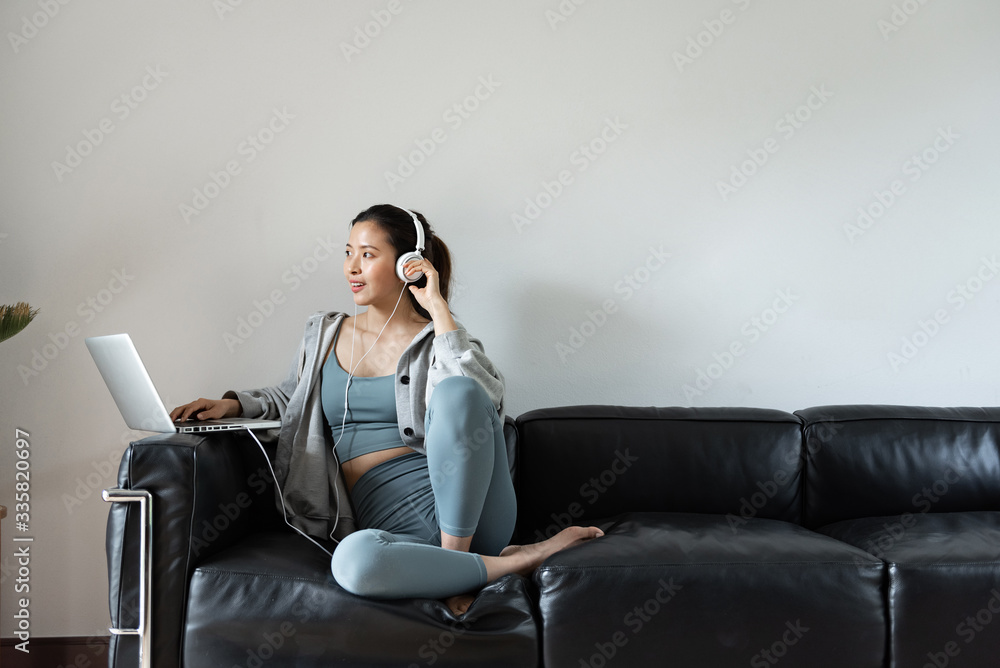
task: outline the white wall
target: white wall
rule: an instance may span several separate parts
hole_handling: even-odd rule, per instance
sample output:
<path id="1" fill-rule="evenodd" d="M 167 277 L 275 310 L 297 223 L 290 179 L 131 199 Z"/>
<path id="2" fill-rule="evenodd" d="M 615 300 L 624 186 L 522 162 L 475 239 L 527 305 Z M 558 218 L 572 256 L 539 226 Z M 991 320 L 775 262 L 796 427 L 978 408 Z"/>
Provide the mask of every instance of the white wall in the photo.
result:
<path id="1" fill-rule="evenodd" d="M 455 253 L 458 288 L 452 307 L 507 375 L 510 412 L 577 403 L 798 408 L 828 403 L 998 404 L 996 337 L 1000 130 L 1000 5 L 992 0 L 674 0 L 582 0 L 273 2 L 263 0 L 180 2 L 9 0 L 0 7 L 0 120 L 0 304 L 26 300 L 42 312 L 27 330 L 0 346 L 0 502 L 14 512 L 15 429 L 31 434 L 31 504 L 31 631 L 35 636 L 96 635 L 107 625 L 103 487 L 112 486 L 118 459 L 130 438 L 86 351 L 83 337 L 130 331 L 167 405 L 275 381 L 287 367 L 307 313 L 351 307 L 338 253 L 354 213 L 384 200 L 424 211 Z M 13 517 L 3 526 L 1 635 L 14 632 Z M 432 137 L 444 138 L 411 174 L 391 187 L 385 175 Z M 225 341 L 258 307 L 268 312 L 242 344 Z M 377 25 L 373 16 L 392 19 L 352 55 L 342 47 Z M 860 208 L 871 208 L 877 217 L 852 231 Z M 186 221 L 180 205 L 205 207 Z M 258 151 L 243 142 L 257 135 L 267 143 Z M 208 189 L 211 199 L 195 202 L 195 189 Z M 752 175 L 730 182 L 734 167 Z"/>

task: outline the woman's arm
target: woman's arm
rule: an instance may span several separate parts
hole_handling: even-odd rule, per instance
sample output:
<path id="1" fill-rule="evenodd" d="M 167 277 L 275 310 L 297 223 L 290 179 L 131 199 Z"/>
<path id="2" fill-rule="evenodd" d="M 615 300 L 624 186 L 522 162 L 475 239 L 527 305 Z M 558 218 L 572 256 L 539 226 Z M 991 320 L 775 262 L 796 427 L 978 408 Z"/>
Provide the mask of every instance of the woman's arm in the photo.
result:
<path id="1" fill-rule="evenodd" d="M 497 410 L 502 412 L 505 384 L 504 377 L 485 353 L 481 341 L 469 335 L 467 331 L 456 324 L 456 329 L 435 336 L 433 343 L 434 358 L 428 370 L 428 386 L 432 389 L 445 378 L 453 376 L 466 376 L 474 379 L 485 389 Z"/>
<path id="2" fill-rule="evenodd" d="M 237 391 L 227 391 L 223 396 L 222 401 L 234 401 L 239 407 L 240 411 L 239 415 L 252 418 L 271 419 L 280 419 L 283 415 L 290 399 L 298 383 L 303 351 L 301 345 L 299 353 L 293 361 L 286 377 L 279 385 L 257 389 Z"/>
<path id="3" fill-rule="evenodd" d="M 454 319 L 447 303 L 440 293 L 438 272 L 428 260 L 424 259 L 419 261 L 412 261 L 406 264 L 408 274 L 411 269 L 423 271 L 428 281 L 423 289 L 412 285 L 408 288 L 421 305 L 431 315 L 435 333 L 433 345 L 434 359 L 428 371 L 428 385 L 431 390 L 442 380 L 450 376 L 459 375 L 474 378 L 484 387 L 498 411 L 502 410 L 504 387 L 504 377 L 485 354 L 482 343 L 477 339 L 470 337 L 467 331 L 460 327 Z"/>
<path id="4" fill-rule="evenodd" d="M 170 413 L 171 419 L 177 421 L 213 419 L 244 416 L 249 418 L 280 419 L 298 382 L 303 347 L 300 346 L 299 354 L 293 362 L 285 379 L 279 385 L 252 390 L 236 391 L 227 391 L 221 399 L 211 399 L 201 398 L 176 408 Z"/>
<path id="5" fill-rule="evenodd" d="M 440 292 L 438 272 L 427 259 L 408 261 L 404 270 L 408 275 L 418 270 L 423 272 L 427 279 L 426 285 L 422 288 L 410 284 L 409 289 L 420 305 L 431 315 L 436 335 L 443 334 L 458 329 L 447 303 Z"/>

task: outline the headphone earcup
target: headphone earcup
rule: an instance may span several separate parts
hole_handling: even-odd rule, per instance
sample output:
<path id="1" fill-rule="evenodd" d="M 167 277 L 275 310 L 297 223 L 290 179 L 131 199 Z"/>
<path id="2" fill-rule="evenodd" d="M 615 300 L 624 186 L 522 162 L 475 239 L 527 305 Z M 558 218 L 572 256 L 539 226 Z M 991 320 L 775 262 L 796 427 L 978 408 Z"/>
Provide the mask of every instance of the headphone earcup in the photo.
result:
<path id="1" fill-rule="evenodd" d="M 418 271 L 408 277 L 404 271 L 404 265 L 408 262 L 423 259 L 422 255 L 416 251 L 411 251 L 400 256 L 397 261 L 396 266 L 396 273 L 399 279 L 405 283 L 413 283 L 420 279 L 424 275 L 422 271 Z"/>

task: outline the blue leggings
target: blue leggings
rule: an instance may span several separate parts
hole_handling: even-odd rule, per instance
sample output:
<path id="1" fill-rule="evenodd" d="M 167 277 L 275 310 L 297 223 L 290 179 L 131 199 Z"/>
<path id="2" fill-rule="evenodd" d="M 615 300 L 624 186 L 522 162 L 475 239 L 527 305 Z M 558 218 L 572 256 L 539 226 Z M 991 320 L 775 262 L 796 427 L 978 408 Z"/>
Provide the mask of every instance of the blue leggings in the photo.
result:
<path id="1" fill-rule="evenodd" d="M 342 587 L 353 594 L 374 598 L 443 598 L 481 588 L 487 581 L 486 568 L 479 554 L 495 556 L 508 544 L 514 528 L 516 504 L 509 468 L 502 421 L 484 389 L 474 379 L 451 376 L 435 386 L 425 420 L 426 458 L 416 453 L 387 461 L 364 474 L 351 492 L 354 497 L 372 473 L 377 478 L 382 467 L 399 470 L 426 465 L 427 488 L 405 493 L 406 503 L 396 507 L 392 515 L 346 537 L 335 549 L 331 563 L 332 575 Z M 456 536 L 473 536 L 471 553 L 440 548 L 440 531 Z"/>

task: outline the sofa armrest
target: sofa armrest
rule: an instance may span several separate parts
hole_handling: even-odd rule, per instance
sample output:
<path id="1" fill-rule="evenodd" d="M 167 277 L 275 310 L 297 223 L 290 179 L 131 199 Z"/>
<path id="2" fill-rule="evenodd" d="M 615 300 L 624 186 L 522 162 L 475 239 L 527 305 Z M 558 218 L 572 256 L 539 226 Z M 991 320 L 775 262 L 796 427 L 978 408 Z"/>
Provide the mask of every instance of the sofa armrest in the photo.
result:
<path id="1" fill-rule="evenodd" d="M 190 577 L 198 562 L 232 544 L 261 524 L 271 525 L 279 517 L 274 505 L 273 483 L 261 450 L 246 431 L 232 431 L 207 435 L 181 434 L 158 435 L 131 443 L 124 454 L 119 468 L 118 487 L 128 490 L 147 490 L 152 496 L 153 533 L 152 538 L 152 614 L 146 625 L 153 629 L 152 650 L 156 668 L 179 668 L 184 616 Z M 109 576 L 109 597 L 112 626 L 118 628 L 135 628 L 138 623 L 140 530 L 139 505 L 119 503 L 110 506 L 106 542 Z M 112 636 L 108 664 L 118 668 L 138 666 L 140 639 L 136 636 Z M 267 445 L 274 435 L 265 442 L 263 434 L 257 436 Z"/>

